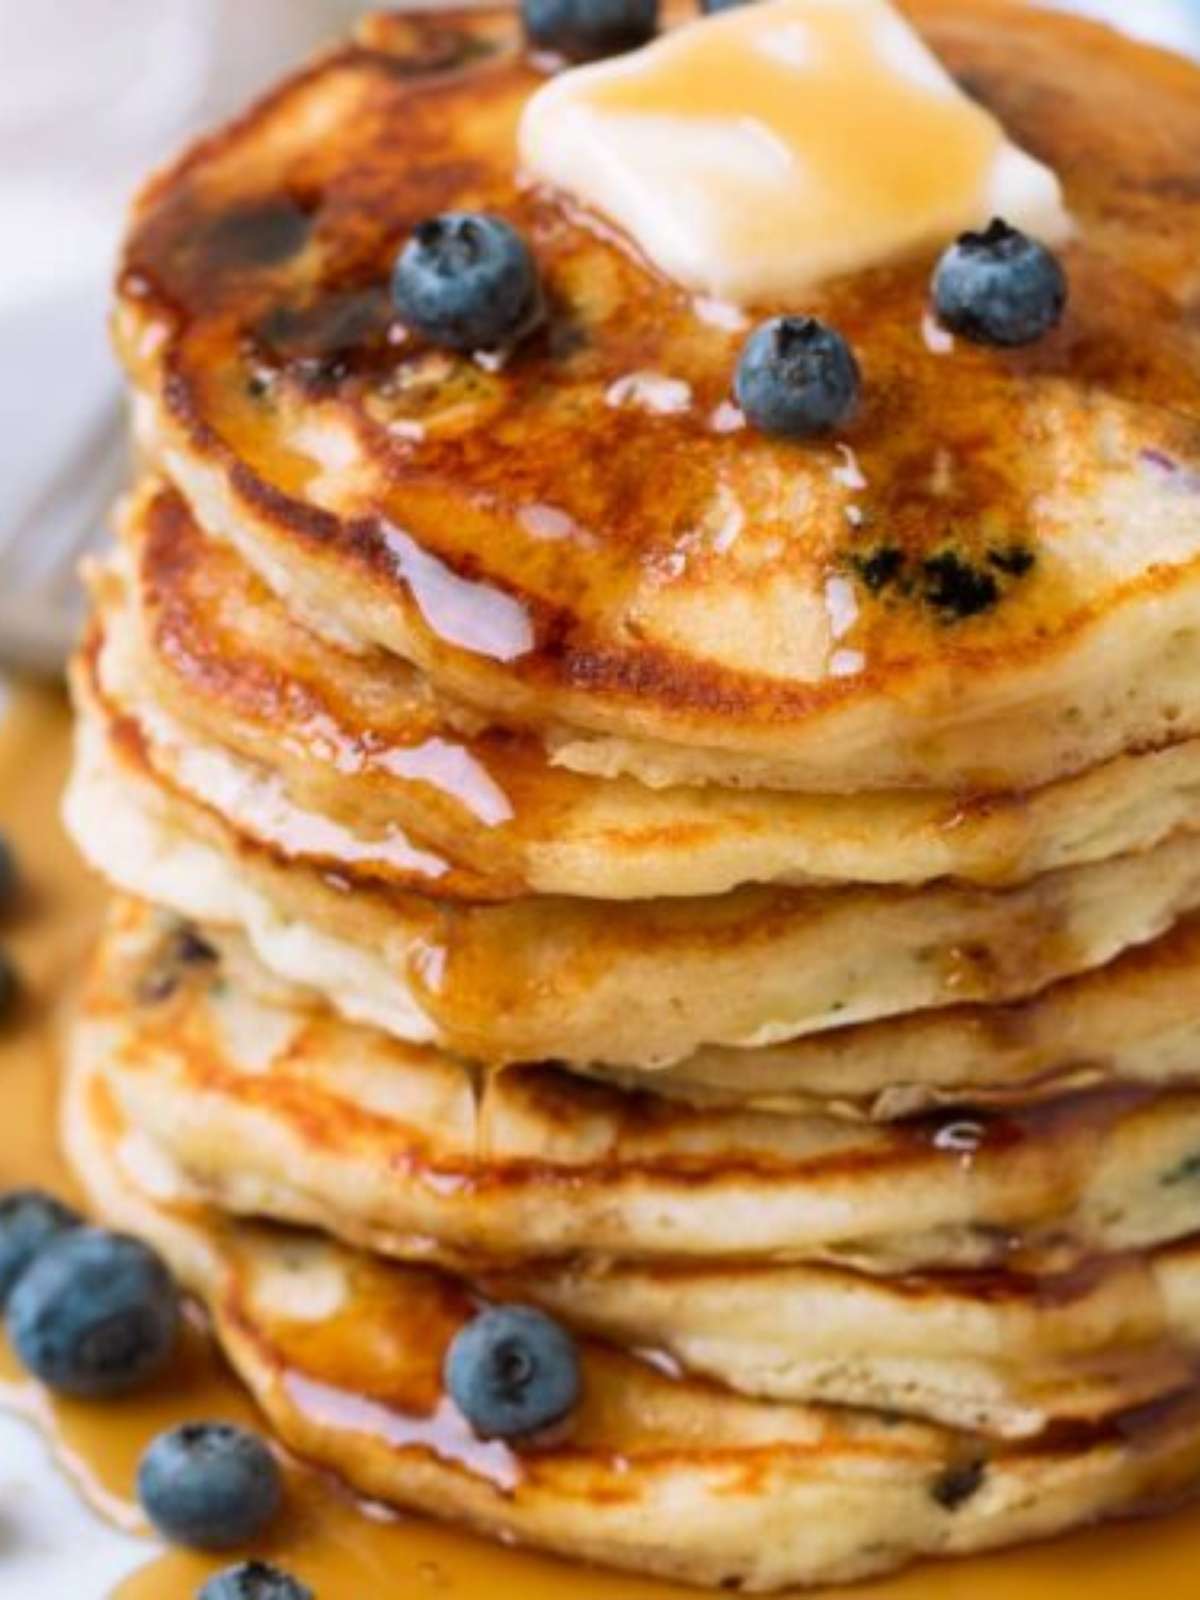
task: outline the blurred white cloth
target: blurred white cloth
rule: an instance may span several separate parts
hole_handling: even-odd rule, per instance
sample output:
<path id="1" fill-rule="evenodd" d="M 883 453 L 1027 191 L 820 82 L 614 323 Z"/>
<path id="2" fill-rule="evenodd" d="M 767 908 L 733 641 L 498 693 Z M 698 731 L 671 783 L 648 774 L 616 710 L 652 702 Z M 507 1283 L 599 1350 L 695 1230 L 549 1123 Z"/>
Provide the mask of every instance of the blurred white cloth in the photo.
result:
<path id="1" fill-rule="evenodd" d="M 106 411 L 118 404 L 119 390 L 109 355 L 105 324 L 111 267 L 126 199 L 149 168 L 169 154 L 188 130 L 224 112 L 342 24 L 351 7 L 333 0 L 0 0 L 0 544 L 7 530 L 20 526 L 51 485 L 102 428 Z"/>

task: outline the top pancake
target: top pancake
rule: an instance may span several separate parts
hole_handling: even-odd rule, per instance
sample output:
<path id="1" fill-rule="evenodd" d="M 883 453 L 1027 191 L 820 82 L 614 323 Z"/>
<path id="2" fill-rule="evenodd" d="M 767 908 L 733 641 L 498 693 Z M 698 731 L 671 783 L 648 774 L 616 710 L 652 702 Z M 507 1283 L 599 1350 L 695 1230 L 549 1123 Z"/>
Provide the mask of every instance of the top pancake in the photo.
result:
<path id="1" fill-rule="evenodd" d="M 1023 12 L 1018 27 L 1005 0 L 914 0 L 906 7 L 939 54 L 1020 143 L 1059 171 L 1079 232 L 1064 254 L 1073 297 L 1064 327 L 1027 351 L 931 350 L 922 335 L 930 259 L 914 259 L 827 285 L 793 308 L 825 317 L 850 337 L 865 371 L 862 413 L 836 440 L 798 446 L 723 427 L 741 332 L 715 325 L 612 236 L 517 179 L 513 130 L 540 72 L 522 57 L 507 14 L 369 20 L 358 43 L 330 56 L 154 180 L 138 203 L 121 281 L 117 336 L 141 395 L 141 433 L 211 531 L 233 541 L 290 604 L 344 639 L 383 644 L 495 719 L 542 730 L 568 765 L 665 781 L 703 780 L 829 790 L 898 786 L 1023 787 L 1200 727 L 1200 344 L 1192 312 L 1200 247 L 1200 73 L 1077 19 Z M 531 240 L 550 293 L 550 321 L 499 370 L 429 348 L 393 323 L 386 282 L 398 246 L 425 215 L 464 206 L 509 216 Z M 610 402 L 617 380 L 650 372 L 688 385 L 690 404 L 672 415 Z"/>

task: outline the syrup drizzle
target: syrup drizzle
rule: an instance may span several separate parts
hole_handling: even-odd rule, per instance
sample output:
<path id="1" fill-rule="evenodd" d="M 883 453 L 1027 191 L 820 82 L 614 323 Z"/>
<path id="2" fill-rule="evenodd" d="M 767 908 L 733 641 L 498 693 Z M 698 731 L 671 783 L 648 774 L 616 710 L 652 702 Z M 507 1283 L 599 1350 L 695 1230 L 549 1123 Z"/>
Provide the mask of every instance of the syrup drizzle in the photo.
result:
<path id="1" fill-rule="evenodd" d="M 377 765 L 398 778 L 427 783 L 455 801 L 485 826 L 496 827 L 513 820 L 515 813 L 512 802 L 481 761 L 464 745 L 438 737 L 431 737 L 418 745 L 403 749 L 394 747 L 380 751 L 375 758 Z"/>
<path id="2" fill-rule="evenodd" d="M 443 1396 L 432 1415 L 425 1418 L 408 1414 L 365 1396 L 353 1394 L 293 1372 L 284 1376 L 283 1383 L 290 1400 L 305 1415 L 318 1423 L 336 1424 L 340 1428 L 381 1438 L 399 1448 L 418 1446 L 432 1451 L 442 1460 L 458 1462 L 502 1490 L 510 1491 L 518 1486 L 523 1475 L 518 1457 L 501 1441 L 481 1441 L 448 1397 Z"/>
<path id="3" fill-rule="evenodd" d="M 398 528 L 382 524 L 380 538 L 399 575 L 404 579 L 427 626 L 443 642 L 500 662 L 510 662 L 532 653 L 536 642 L 532 619 L 523 602 L 493 585 L 464 578 Z"/>

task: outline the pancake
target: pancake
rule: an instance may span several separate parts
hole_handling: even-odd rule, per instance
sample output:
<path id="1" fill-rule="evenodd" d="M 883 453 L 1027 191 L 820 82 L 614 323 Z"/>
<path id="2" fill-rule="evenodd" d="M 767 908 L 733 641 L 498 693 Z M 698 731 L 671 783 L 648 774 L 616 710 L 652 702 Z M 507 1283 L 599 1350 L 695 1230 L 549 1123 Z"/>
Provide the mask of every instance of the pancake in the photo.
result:
<path id="1" fill-rule="evenodd" d="M 843 1115 L 887 1120 L 945 1104 L 1001 1105 L 1058 1096 L 1095 1085 L 1194 1086 L 1200 1076 L 1200 1022 L 1195 998 L 1200 991 L 1200 918 L 1184 917 L 1166 934 L 1089 973 L 1053 985 L 1030 999 L 1000 1006 L 959 1006 L 830 1031 L 756 1050 L 708 1048 L 653 1075 L 654 1092 L 701 1104 L 782 1110 L 833 1109 Z M 607 1080 L 646 1087 L 645 1074 L 595 1067 Z"/>
<path id="2" fill-rule="evenodd" d="M 417 1042 L 436 1042 L 486 1062 L 549 1059 L 649 1067 L 682 1059 L 706 1044 L 756 1045 L 965 1000 L 1001 1001 L 1033 994 L 1058 979 L 1100 966 L 1126 948 L 1152 940 L 1200 901 L 1200 836 L 1182 832 L 1148 853 L 1061 871 L 1002 892 L 941 883 L 917 890 L 748 888 L 723 897 L 611 903 L 544 897 L 492 904 L 455 899 L 451 874 L 409 872 L 418 894 L 381 880 L 359 863 L 312 850 L 306 818 L 279 817 L 279 796 L 248 771 L 210 787 L 192 742 L 176 743 L 109 700 L 96 644 L 78 663 L 79 755 L 66 800 L 67 824 L 85 856 L 118 887 L 198 920 L 245 929 L 267 966 L 328 996 L 348 1016 Z"/>
<path id="3" fill-rule="evenodd" d="M 354 653 L 330 644 L 293 617 L 230 548 L 204 536 L 178 494 L 152 481 L 142 486 L 123 519 L 122 567 L 99 586 L 107 637 L 130 661 L 124 677 L 177 722 L 190 741 L 220 746 L 267 769 L 294 803 L 346 829 L 359 853 L 376 844 L 376 870 L 388 871 L 387 841 L 398 827 L 475 878 L 478 892 L 492 899 L 532 893 L 620 899 L 722 893 L 743 883 L 826 881 L 914 884 L 944 877 L 997 885 L 1154 846 L 1194 816 L 1200 791 L 1200 740 L 1128 757 L 1034 792 L 1009 794 L 896 791 L 849 796 L 706 788 L 650 789 L 634 780 L 585 778 L 551 765 L 539 738 L 475 726 L 462 708 L 438 703 L 426 678 L 393 655 Z"/>
<path id="4" fill-rule="evenodd" d="M 67 1148 L 96 1208 L 107 1221 L 151 1240 L 206 1305 L 231 1361 L 284 1442 L 370 1498 L 462 1521 L 483 1532 L 629 1570 L 751 1591 L 844 1581 L 893 1569 L 918 1555 L 993 1548 L 1166 1502 L 1192 1489 L 1200 1473 L 1200 1413 L 1189 1394 L 1024 1444 L 1002 1444 L 877 1413 L 754 1402 L 589 1340 L 583 1346 L 584 1399 L 559 1435 L 515 1448 L 478 1441 L 442 1393 L 439 1370 L 449 1340 L 477 1303 L 464 1286 L 425 1269 L 381 1263 L 316 1238 L 231 1223 L 120 1160 L 126 1130 L 100 1085 L 77 1065 L 65 1107 Z"/>
<path id="5" fill-rule="evenodd" d="M 503 1295 L 537 1302 L 563 1320 L 628 1348 L 653 1353 L 744 1393 L 786 1401 L 814 1401 L 883 1410 L 1002 1438 L 1032 1438 L 1057 1424 L 1086 1422 L 1160 1398 L 1194 1381 L 1200 1340 L 1200 1245 L 1192 1238 L 1147 1254 L 1094 1261 L 1077 1272 L 1036 1278 L 996 1269 L 983 1275 L 948 1271 L 880 1277 L 826 1265 L 622 1264 L 601 1271 L 590 1267 L 491 1280 Z"/>
<path id="6" fill-rule="evenodd" d="M 885 1272 L 915 1267 L 1008 1265 L 1026 1270 L 1065 1270 L 1098 1251 L 1122 1251 L 1183 1238 L 1195 1230 L 1200 1094 L 1103 1091 L 993 1114 L 965 1107 L 891 1124 L 695 1108 L 597 1084 L 547 1066 L 485 1074 L 447 1054 L 406 1045 L 241 977 L 203 942 L 198 961 L 176 925 L 134 903 L 120 905 L 88 990 L 80 1049 L 99 1069 L 130 1120 L 153 1137 L 192 1181 L 233 1211 L 311 1223 L 398 1256 L 505 1268 L 530 1258 L 834 1260 Z"/>
<path id="7" fill-rule="evenodd" d="M 826 284 L 801 307 L 845 332 L 866 374 L 860 415 L 830 442 L 798 446 L 737 428 L 727 403 L 742 330 L 716 325 L 609 233 L 518 178 L 513 130 L 542 70 L 523 56 L 511 13 L 368 19 L 358 42 L 325 58 L 151 180 L 135 208 L 120 280 L 117 337 L 138 398 L 139 435 L 210 532 L 233 544 L 290 606 L 344 644 L 388 649 L 495 722 L 539 730 L 566 766 L 672 784 L 702 780 L 829 792 L 902 787 L 1017 789 L 1046 783 L 1129 751 L 1200 733 L 1200 334 L 1194 317 L 1200 212 L 1193 176 L 1200 135 L 1200 79 L 1194 66 L 1072 17 L 1026 10 L 1015 28 L 1008 0 L 913 0 L 905 7 L 937 53 L 1022 145 L 1057 170 L 1078 228 L 1063 257 L 1072 292 L 1064 326 L 1029 350 L 931 349 L 922 337 L 931 259 L 921 256 Z M 432 349 L 393 324 L 386 282 L 399 243 L 430 213 L 464 206 L 499 211 L 530 238 L 549 293 L 549 323 L 499 367 Z M 639 373 L 686 385 L 690 404 L 668 414 L 615 402 Z"/>
<path id="8" fill-rule="evenodd" d="M 750 1261 L 741 1252 L 762 1245 L 737 1228 L 757 1201 L 776 1208 L 786 1245 L 787 1211 L 853 1204 L 853 1168 L 889 1179 L 900 1203 L 939 1181 L 939 1166 L 959 1166 L 963 1153 L 940 1151 L 934 1125 L 878 1137 L 822 1121 L 690 1116 L 648 1104 L 646 1097 L 595 1093 L 561 1074 L 519 1068 L 488 1078 L 451 1059 L 389 1043 L 306 1007 L 272 981 L 233 940 L 218 944 L 136 902 L 118 902 L 75 1038 L 78 1060 L 103 1084 L 131 1128 L 128 1157 L 149 1177 L 167 1171 L 187 1193 L 243 1212 L 306 1219 L 399 1256 L 476 1268 L 503 1296 L 537 1300 L 565 1318 L 625 1345 L 653 1349 L 751 1395 L 882 1407 L 1006 1437 L 1040 1432 L 1052 1421 L 1088 1419 L 1144 1402 L 1188 1381 L 1200 1340 L 1200 1248 L 1186 1238 L 1142 1261 L 1124 1256 L 1035 1278 L 995 1266 L 986 1274 L 938 1271 L 884 1278 L 816 1262 Z M 980 1243 L 952 1225 L 917 1247 L 980 1255 Z M 543 1250 L 591 1251 L 573 1264 L 522 1260 Z M 714 1229 L 708 1250 L 685 1214 L 699 1190 L 698 1222 Z M 1016 1259 L 1017 1239 L 989 1251 L 1002 1264 Z M 888 1266 L 889 1238 L 863 1264 Z M 608 1258 L 650 1250 L 643 1264 Z M 982 1195 L 1003 1189 L 981 1175 Z"/>

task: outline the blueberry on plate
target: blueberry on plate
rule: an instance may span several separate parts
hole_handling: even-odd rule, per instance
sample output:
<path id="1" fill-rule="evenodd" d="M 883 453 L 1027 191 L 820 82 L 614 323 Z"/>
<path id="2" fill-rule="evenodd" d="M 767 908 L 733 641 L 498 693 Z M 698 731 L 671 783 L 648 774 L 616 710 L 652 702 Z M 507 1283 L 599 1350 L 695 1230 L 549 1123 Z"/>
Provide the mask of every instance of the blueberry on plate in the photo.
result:
<path id="1" fill-rule="evenodd" d="M 543 318 L 544 304 L 538 269 L 525 240 L 507 221 L 484 213 L 447 212 L 420 223 L 401 251 L 393 272 L 392 297 L 401 320 L 434 343 L 462 351 L 494 349 L 517 342 Z"/>
<path id="2" fill-rule="evenodd" d="M 996 218 L 984 232 L 966 232 L 943 254 L 934 272 L 932 287 L 934 307 L 941 322 L 954 333 L 974 342 L 1006 348 L 1036 343 L 1061 321 L 1068 297 L 1067 279 L 1059 260 L 1047 247 Z"/>
<path id="3" fill-rule="evenodd" d="M 79 1215 L 51 1196 L 38 1190 L 16 1190 L 0 1196 L 0 1309 L 5 1305 L 19 1277 L 43 1248 L 66 1231 L 81 1225 Z"/>
<path id="4" fill-rule="evenodd" d="M 540 1311 L 526 1306 L 500 1306 L 485 1311 L 459 1331 L 447 1354 L 443 1377 L 451 1398 L 481 1438 L 519 1438 L 536 1433 L 565 1418 L 578 1404 L 581 1386 L 579 1356 L 573 1339 L 560 1325 Z"/>
<path id="5" fill-rule="evenodd" d="M 786 438 L 806 438 L 826 431 L 849 419 L 857 404 L 861 381 L 855 356 L 841 334 L 812 317 L 778 316 L 758 326 L 749 337 L 740 356 L 735 381 L 736 399 L 749 420 L 764 433 Z"/>
<path id="6" fill-rule="evenodd" d="M 576 61 L 594 59 L 625 52 L 645 44 L 657 34 L 659 17 L 659 0 L 522 0 L 522 14 L 526 35 L 531 44 Z"/>
<path id="7" fill-rule="evenodd" d="M 248 1542 L 259 1534 L 276 1514 L 283 1496 L 279 1465 L 263 1440 L 252 1432 L 224 1423 L 200 1422 L 185 1424 L 159 1435 L 146 1450 L 139 1465 L 137 1481 L 139 1500 L 153 1526 L 171 1543 L 205 1549 L 225 1549 Z"/>
<path id="8" fill-rule="evenodd" d="M 6 1324 L 15 1352 L 25 1367 L 54 1391 L 78 1397 L 101 1398 L 126 1393 L 149 1381 L 164 1367 L 174 1347 L 180 1319 L 179 1295 L 162 1259 L 140 1241 L 97 1228 L 78 1228 L 61 1234 L 42 1249 L 18 1279 L 7 1306 Z"/>
<path id="9" fill-rule="evenodd" d="M 195 1600 L 314 1600 L 312 1591 L 292 1577 L 279 1569 L 264 1562 L 250 1561 L 229 1568 L 213 1576 L 199 1592 Z"/>

